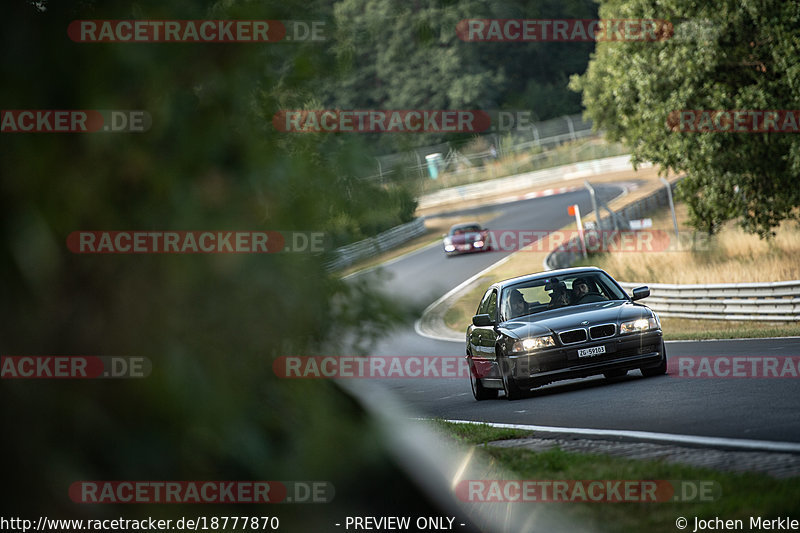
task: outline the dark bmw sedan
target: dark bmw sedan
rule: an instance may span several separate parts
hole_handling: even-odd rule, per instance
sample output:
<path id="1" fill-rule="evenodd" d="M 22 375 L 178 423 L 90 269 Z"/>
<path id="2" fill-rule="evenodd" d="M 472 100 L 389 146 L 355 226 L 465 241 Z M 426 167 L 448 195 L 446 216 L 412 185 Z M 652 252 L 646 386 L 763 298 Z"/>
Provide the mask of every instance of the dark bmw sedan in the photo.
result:
<path id="1" fill-rule="evenodd" d="M 650 295 L 648 287 L 638 287 L 630 297 L 609 274 L 597 267 L 556 270 L 510 279 L 491 285 L 483 296 L 467 333 L 467 357 L 473 394 L 477 400 L 495 398 L 502 389 L 508 399 L 517 399 L 532 388 L 556 381 L 602 374 L 608 378 L 624 376 L 629 370 L 640 369 L 645 377 L 666 374 L 667 360 L 659 319 L 652 310 L 636 301 Z"/>

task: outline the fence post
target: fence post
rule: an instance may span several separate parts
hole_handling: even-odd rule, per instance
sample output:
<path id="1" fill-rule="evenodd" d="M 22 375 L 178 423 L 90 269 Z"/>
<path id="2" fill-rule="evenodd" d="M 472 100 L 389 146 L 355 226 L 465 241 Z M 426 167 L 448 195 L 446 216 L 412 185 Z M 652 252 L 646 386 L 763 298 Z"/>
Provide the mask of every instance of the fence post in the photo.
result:
<path id="1" fill-rule="evenodd" d="M 671 187 L 670 183 L 663 177 L 660 177 L 660 181 L 665 184 L 667 192 L 667 196 L 672 216 L 675 231 L 676 239 L 676 243 L 680 244 L 680 239 L 678 225 L 676 217 L 672 194 Z"/>
<path id="2" fill-rule="evenodd" d="M 569 116 L 565 116 L 566 122 L 567 120 L 568 127 L 570 134 L 571 140 L 575 141 L 576 137 L 574 128 L 573 123 L 570 117 Z"/>

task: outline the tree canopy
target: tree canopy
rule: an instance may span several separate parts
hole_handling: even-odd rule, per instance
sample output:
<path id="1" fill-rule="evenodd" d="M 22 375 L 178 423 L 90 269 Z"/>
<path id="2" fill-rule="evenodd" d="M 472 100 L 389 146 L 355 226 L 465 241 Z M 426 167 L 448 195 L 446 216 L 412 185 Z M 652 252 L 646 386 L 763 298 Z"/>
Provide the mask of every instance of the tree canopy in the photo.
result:
<path id="1" fill-rule="evenodd" d="M 654 42 L 599 42 L 586 73 L 573 79 L 572 87 L 582 92 L 587 115 L 612 139 L 627 142 L 637 162 L 652 161 L 664 169 L 687 173 L 678 191 L 688 203 L 692 224 L 706 231 L 715 233 L 724 222 L 735 219 L 745 230 L 766 236 L 783 220 L 796 217 L 800 199 L 800 134 L 785 132 L 695 131 L 682 131 L 679 113 L 684 110 L 729 111 L 800 110 L 800 3 L 777 0 L 724 0 L 708 3 L 685 0 L 611 0 L 601 4 L 600 18 L 620 19 L 635 18 L 667 19 L 673 23 L 673 36 Z"/>

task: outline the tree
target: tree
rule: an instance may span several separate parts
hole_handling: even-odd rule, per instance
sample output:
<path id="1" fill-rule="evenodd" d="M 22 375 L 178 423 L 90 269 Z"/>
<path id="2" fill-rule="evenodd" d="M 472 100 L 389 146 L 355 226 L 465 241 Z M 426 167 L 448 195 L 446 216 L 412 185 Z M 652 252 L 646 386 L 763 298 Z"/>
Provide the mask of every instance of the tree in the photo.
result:
<path id="1" fill-rule="evenodd" d="M 691 224 L 712 233 L 728 220 L 736 220 L 746 230 L 766 237 L 782 220 L 796 218 L 800 199 L 800 136 L 791 133 L 697 132 L 683 131 L 676 113 L 685 110 L 800 110 L 800 41 L 796 36 L 800 21 L 800 3 L 777 0 L 724 0 L 708 3 L 685 0 L 612 0 L 601 5 L 600 14 L 603 19 L 645 18 L 670 20 L 674 34 L 663 33 L 660 41 L 599 42 L 585 75 L 573 77 L 570 87 L 583 92 L 583 102 L 596 127 L 604 129 L 611 140 L 623 141 L 630 146 L 635 162 L 652 161 L 664 169 L 688 174 L 678 190 L 690 209 Z"/>

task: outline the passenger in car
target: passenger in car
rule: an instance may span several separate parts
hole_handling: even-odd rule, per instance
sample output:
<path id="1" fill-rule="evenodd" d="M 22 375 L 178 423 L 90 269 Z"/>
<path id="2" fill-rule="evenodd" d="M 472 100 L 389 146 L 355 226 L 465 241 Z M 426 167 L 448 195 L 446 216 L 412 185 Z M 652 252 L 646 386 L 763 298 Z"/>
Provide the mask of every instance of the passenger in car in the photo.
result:
<path id="1" fill-rule="evenodd" d="M 528 307 L 521 292 L 518 290 L 513 290 L 509 295 L 509 299 L 510 309 L 511 313 L 509 318 L 514 318 L 528 314 Z"/>
<path id="2" fill-rule="evenodd" d="M 551 296 L 551 300 L 548 304 L 548 309 L 553 309 L 566 306 L 570 304 L 569 298 L 567 294 L 566 286 L 563 282 L 559 282 L 554 288 Z"/>

